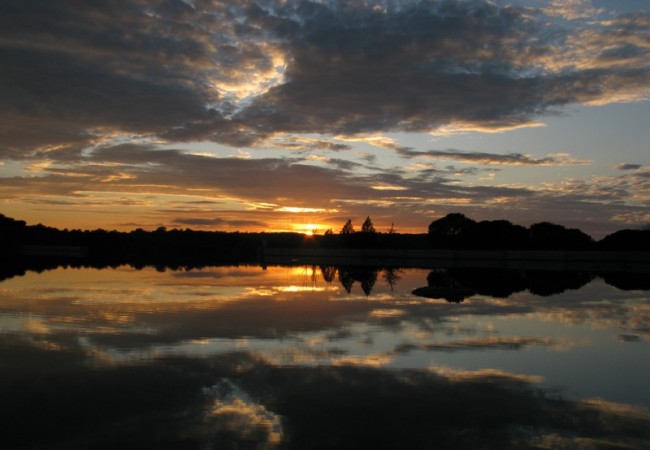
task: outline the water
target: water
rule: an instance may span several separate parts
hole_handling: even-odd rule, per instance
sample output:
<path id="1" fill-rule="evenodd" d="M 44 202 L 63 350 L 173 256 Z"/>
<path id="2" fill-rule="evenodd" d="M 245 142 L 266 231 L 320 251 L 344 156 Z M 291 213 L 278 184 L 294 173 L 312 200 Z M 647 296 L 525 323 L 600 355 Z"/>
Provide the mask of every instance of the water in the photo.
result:
<path id="1" fill-rule="evenodd" d="M 168 448 L 227 449 L 296 448 L 650 448 L 650 294 L 644 276 L 610 275 L 603 277 L 585 273 L 311 267 L 214 267 L 184 271 L 138 270 L 125 266 L 115 269 L 59 269 L 12 278 L 0 283 L 0 448 Z"/>

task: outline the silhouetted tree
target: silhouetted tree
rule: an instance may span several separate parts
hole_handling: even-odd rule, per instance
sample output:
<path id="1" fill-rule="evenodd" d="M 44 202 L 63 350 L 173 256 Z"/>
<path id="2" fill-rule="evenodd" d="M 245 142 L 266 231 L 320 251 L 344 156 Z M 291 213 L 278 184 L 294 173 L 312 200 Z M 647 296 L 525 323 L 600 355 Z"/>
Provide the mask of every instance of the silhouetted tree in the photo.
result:
<path id="1" fill-rule="evenodd" d="M 544 249 L 569 249 L 582 250 L 591 248 L 594 243 L 593 239 L 588 235 L 577 229 L 568 229 L 561 225 L 545 222 L 530 225 L 530 243 L 533 248 Z"/>
<path id="2" fill-rule="evenodd" d="M 464 215 L 460 213 L 451 213 L 440 219 L 434 221 L 428 226 L 428 231 L 431 243 L 435 246 L 450 246 L 455 247 L 461 245 L 464 238 L 468 230 L 477 223 L 473 220 L 468 218 Z"/>
<path id="3" fill-rule="evenodd" d="M 362 225 L 361 232 L 366 233 L 375 233 L 376 231 L 372 222 L 372 221 L 369 216 L 368 216 Z"/>
<path id="4" fill-rule="evenodd" d="M 0 213 L 0 231 L 5 232 L 11 232 L 17 230 L 21 230 L 25 228 L 27 222 L 20 220 L 16 220 L 12 218 L 7 217 Z"/>
<path id="5" fill-rule="evenodd" d="M 351 219 L 348 219 L 346 223 L 344 225 L 340 232 L 340 234 L 344 234 L 345 235 L 349 234 L 353 234 L 355 231 L 353 227 Z"/>
<path id="6" fill-rule="evenodd" d="M 605 237 L 598 243 L 598 247 L 605 250 L 621 250 L 644 251 L 650 251 L 650 230 L 636 230 L 627 229 L 617 231 Z"/>
<path id="7" fill-rule="evenodd" d="M 434 221 L 429 225 L 428 230 L 430 234 L 449 236 L 459 235 L 477 222 L 468 218 L 464 215 L 460 213 L 451 213 L 440 219 Z"/>
<path id="8" fill-rule="evenodd" d="M 18 247 L 22 244 L 27 231 L 26 222 L 24 221 L 18 221 L 0 214 L 0 244 L 3 252 L 13 251 L 17 251 Z"/>
<path id="9" fill-rule="evenodd" d="M 477 223 L 466 231 L 465 244 L 470 248 L 506 249 L 504 248 L 515 249 L 524 248 L 528 245 L 529 239 L 529 232 L 525 227 L 518 225 L 514 225 L 506 220 L 495 220 L 493 221 L 482 221 Z"/>

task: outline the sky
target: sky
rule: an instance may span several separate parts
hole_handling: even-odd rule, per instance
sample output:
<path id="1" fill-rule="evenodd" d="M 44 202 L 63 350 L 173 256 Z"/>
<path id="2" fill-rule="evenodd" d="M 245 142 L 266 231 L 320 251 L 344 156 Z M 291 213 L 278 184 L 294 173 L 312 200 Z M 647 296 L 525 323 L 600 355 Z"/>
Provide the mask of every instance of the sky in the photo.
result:
<path id="1" fill-rule="evenodd" d="M 581 229 L 597 238 L 622 228 L 641 228 L 650 225 L 650 0 L 339 1 L 265 0 L 125 0 L 97 1 L 5 0 L 0 3 L 0 213 L 18 219 L 63 228 L 121 230 L 167 228 L 236 231 L 338 232 L 349 217 L 357 229 L 368 215 L 379 232 L 425 233 L 431 221 L 458 211 L 477 221 L 503 219 L 526 226 L 543 220 Z"/>

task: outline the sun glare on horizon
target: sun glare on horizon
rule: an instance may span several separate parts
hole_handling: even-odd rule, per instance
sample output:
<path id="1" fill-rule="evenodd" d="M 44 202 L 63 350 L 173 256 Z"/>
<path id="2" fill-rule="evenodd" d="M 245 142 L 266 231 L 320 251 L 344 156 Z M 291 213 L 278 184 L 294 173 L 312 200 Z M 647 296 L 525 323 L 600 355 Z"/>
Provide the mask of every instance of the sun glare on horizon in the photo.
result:
<path id="1" fill-rule="evenodd" d="M 311 223 L 306 223 L 302 224 L 294 225 L 294 229 L 298 232 L 299 232 L 309 237 L 313 236 L 318 233 L 318 230 L 322 228 L 320 225 Z"/>

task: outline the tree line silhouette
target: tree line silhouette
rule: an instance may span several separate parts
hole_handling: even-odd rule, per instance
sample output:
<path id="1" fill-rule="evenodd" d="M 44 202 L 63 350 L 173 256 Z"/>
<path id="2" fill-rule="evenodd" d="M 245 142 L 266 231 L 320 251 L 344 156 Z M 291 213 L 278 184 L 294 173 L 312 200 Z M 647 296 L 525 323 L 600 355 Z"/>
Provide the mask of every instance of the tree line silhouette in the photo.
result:
<path id="1" fill-rule="evenodd" d="M 650 250 L 650 230 L 621 230 L 611 234 L 598 241 L 594 240 L 591 236 L 576 228 L 567 228 L 561 225 L 548 222 L 541 222 L 533 224 L 527 228 L 520 225 L 516 225 L 506 220 L 481 221 L 477 222 L 459 213 L 452 213 L 440 219 L 435 220 L 428 226 L 428 235 L 431 246 L 438 248 L 491 249 L 578 250 L 629 250 L 646 251 Z"/>
<path id="2" fill-rule="evenodd" d="M 49 265 L 55 260 L 63 264 L 83 261 L 96 267 L 111 266 L 128 263 L 136 267 L 148 265 L 175 268 L 188 268 L 216 264 L 256 263 L 261 248 L 368 248 L 440 249 L 601 250 L 650 251 L 650 230 L 620 230 L 596 241 L 582 231 L 547 222 L 536 223 L 527 228 L 504 220 L 484 221 L 477 222 L 459 213 L 453 213 L 431 222 L 427 233 L 415 234 L 397 233 L 392 225 L 386 233 L 377 231 L 370 217 L 366 218 L 359 231 L 355 231 L 351 218 L 346 222 L 338 233 L 328 230 L 322 235 L 309 236 L 299 233 L 289 233 L 203 231 L 159 228 L 153 231 L 146 231 L 139 228 L 128 232 L 97 230 L 63 230 L 43 225 L 27 225 L 25 221 L 13 219 L 0 214 L 0 247 L 4 256 L 0 268 L 7 270 L 20 266 L 20 262 Z"/>
<path id="3" fill-rule="evenodd" d="M 480 269 L 433 268 L 426 277 L 427 286 L 415 289 L 413 293 L 418 296 L 446 300 L 450 302 L 458 303 L 475 295 L 483 295 L 499 298 L 506 298 L 515 293 L 527 290 L 536 296 L 550 296 L 569 290 L 579 289 L 599 276 L 603 277 L 607 283 L 620 289 L 626 289 L 631 279 L 618 277 L 614 274 L 601 275 L 592 272 L 578 271 L 570 271 L 566 272 L 535 270 Z M 401 269 L 393 267 L 359 266 L 319 266 L 323 279 L 330 284 L 336 281 L 350 294 L 356 282 L 366 296 L 370 296 L 379 278 L 393 290 L 400 280 Z M 635 277 L 634 289 L 650 289 L 650 283 L 644 282 L 644 278 Z"/>
<path id="4" fill-rule="evenodd" d="M 634 230 L 630 229 L 620 230 L 597 241 L 583 231 L 548 222 L 539 222 L 527 227 L 514 224 L 506 220 L 495 220 L 475 221 L 460 213 L 451 213 L 430 223 L 427 234 L 401 234 L 396 232 L 393 225 L 386 233 L 377 232 L 369 216 L 364 221 L 360 231 L 355 231 L 352 222 L 349 218 L 338 234 L 328 229 L 321 242 L 322 247 L 381 248 L 409 248 L 511 250 L 601 250 L 650 251 L 650 229 Z"/>

